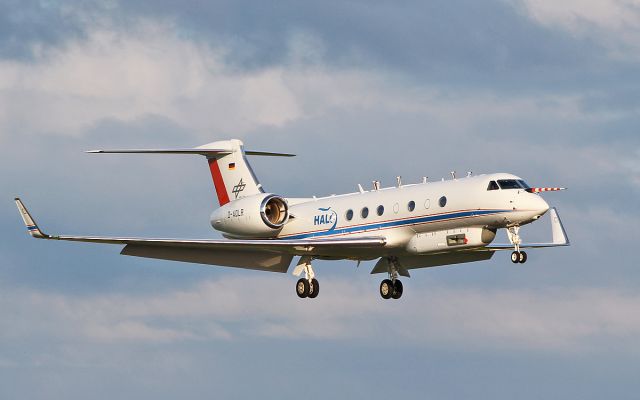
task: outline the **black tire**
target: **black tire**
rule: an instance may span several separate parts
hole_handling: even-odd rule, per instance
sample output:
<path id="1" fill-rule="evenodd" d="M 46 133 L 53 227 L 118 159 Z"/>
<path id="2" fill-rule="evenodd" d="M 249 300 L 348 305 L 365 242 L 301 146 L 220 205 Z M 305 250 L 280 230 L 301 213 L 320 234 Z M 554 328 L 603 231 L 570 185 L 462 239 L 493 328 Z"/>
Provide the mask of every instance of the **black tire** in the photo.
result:
<path id="1" fill-rule="evenodd" d="M 297 281 L 296 286 L 296 291 L 297 295 L 301 298 L 305 298 L 309 296 L 310 291 L 310 287 L 309 283 L 307 279 L 302 278 Z"/>
<path id="2" fill-rule="evenodd" d="M 380 287 L 380 294 L 383 299 L 390 299 L 393 294 L 394 290 L 392 281 L 388 279 L 386 279 L 381 282 Z"/>
<path id="3" fill-rule="evenodd" d="M 519 257 L 519 263 L 520 263 L 524 264 L 527 260 L 527 253 L 523 251 L 521 251 Z"/>
<path id="4" fill-rule="evenodd" d="M 511 254 L 511 261 L 514 263 L 519 263 L 520 257 L 520 256 L 519 252 L 515 251 L 514 250 Z"/>
<path id="5" fill-rule="evenodd" d="M 400 280 L 396 280 L 394 284 L 394 289 L 392 297 L 394 299 L 398 299 L 402 296 L 403 292 L 403 285 L 401 281 Z"/>
<path id="6" fill-rule="evenodd" d="M 309 298 L 315 298 L 318 296 L 319 292 L 319 284 L 318 280 L 314 278 L 314 279 L 311 280 L 311 286 L 310 291 L 308 295 Z"/>

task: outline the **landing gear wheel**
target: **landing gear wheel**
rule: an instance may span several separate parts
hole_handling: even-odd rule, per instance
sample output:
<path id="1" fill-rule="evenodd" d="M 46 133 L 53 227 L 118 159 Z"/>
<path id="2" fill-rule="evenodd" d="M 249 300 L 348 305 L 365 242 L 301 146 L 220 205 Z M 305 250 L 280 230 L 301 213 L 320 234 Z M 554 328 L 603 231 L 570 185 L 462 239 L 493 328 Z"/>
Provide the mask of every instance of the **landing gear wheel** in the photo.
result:
<path id="1" fill-rule="evenodd" d="M 396 280 L 393 285 L 393 291 L 392 298 L 394 299 L 398 299 L 402 296 L 403 292 L 403 285 L 401 281 L 400 280 Z"/>
<path id="2" fill-rule="evenodd" d="M 314 278 L 311 280 L 310 291 L 308 295 L 309 298 L 315 298 L 318 296 L 319 292 L 319 283 L 317 279 Z"/>
<path id="3" fill-rule="evenodd" d="M 386 279 L 381 282 L 380 287 L 380 295 L 381 295 L 383 299 L 387 299 L 391 298 L 394 292 L 393 282 L 388 279 Z"/>
<path id="4" fill-rule="evenodd" d="M 519 263 L 520 261 L 520 252 L 514 251 L 511 254 L 511 261 L 514 263 Z"/>
<path id="5" fill-rule="evenodd" d="M 310 285 L 308 280 L 303 278 L 302 278 L 297 281 L 296 287 L 296 291 L 297 295 L 301 298 L 305 298 L 309 296 L 310 294 Z"/>
<path id="6" fill-rule="evenodd" d="M 519 253 L 519 263 L 525 263 L 527 260 L 527 253 L 523 251 Z"/>

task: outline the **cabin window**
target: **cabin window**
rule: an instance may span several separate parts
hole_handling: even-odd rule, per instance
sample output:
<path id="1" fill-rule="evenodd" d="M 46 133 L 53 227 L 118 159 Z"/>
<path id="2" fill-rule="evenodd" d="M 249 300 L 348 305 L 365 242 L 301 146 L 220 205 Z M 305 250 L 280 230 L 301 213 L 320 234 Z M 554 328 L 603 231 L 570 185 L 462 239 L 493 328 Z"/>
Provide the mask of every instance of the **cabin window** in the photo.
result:
<path id="1" fill-rule="evenodd" d="M 382 216 L 384 212 L 384 207 L 383 205 L 379 205 L 377 208 L 377 214 L 378 216 Z"/>
<path id="2" fill-rule="evenodd" d="M 505 190 L 506 189 L 522 189 L 522 188 L 518 182 L 518 181 L 511 179 L 507 180 L 498 180 L 498 183 L 501 189 Z"/>
<path id="3" fill-rule="evenodd" d="M 443 196 L 439 199 L 439 203 L 440 207 L 445 207 L 445 206 L 447 203 L 447 198 L 444 196 Z"/>
<path id="4" fill-rule="evenodd" d="M 369 211 L 368 207 L 363 207 L 361 211 L 361 217 L 364 219 L 368 217 Z"/>
<path id="5" fill-rule="evenodd" d="M 496 181 L 491 181 L 488 186 L 487 191 L 496 190 L 500 189 L 499 188 L 498 183 L 497 185 Z"/>
<path id="6" fill-rule="evenodd" d="M 350 221 L 351 220 L 352 220 L 354 213 L 352 209 L 348 209 L 345 215 L 346 220 Z"/>
<path id="7" fill-rule="evenodd" d="M 413 201 L 409 201 L 407 207 L 410 212 L 414 211 L 415 207 L 415 202 Z"/>

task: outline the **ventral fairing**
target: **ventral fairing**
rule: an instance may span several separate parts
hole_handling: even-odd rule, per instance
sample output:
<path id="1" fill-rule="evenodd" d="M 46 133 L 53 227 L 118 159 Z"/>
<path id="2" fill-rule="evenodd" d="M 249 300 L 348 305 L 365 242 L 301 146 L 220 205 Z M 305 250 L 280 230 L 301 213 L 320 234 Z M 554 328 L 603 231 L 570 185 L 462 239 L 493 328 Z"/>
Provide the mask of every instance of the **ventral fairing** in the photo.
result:
<path id="1" fill-rule="evenodd" d="M 486 174 L 442 181 L 403 185 L 399 177 L 396 186 L 383 188 L 375 181 L 372 190 L 365 190 L 358 184 L 358 192 L 319 198 L 291 198 L 266 191 L 259 182 L 246 156 L 266 156 L 289 157 L 294 155 L 244 150 L 241 140 L 226 140 L 188 149 L 135 150 L 93 150 L 88 153 L 193 154 L 206 157 L 219 206 L 210 216 L 210 225 L 227 239 L 221 240 L 75 236 L 45 234 L 37 225 L 20 199 L 16 198 L 16 203 L 29 232 L 34 238 L 124 245 L 120 254 L 142 257 L 286 273 L 294 257 L 298 257 L 293 274 L 300 278 L 296 284 L 296 294 L 302 298 L 315 298 L 321 289 L 311 262 L 317 259 L 330 260 L 348 259 L 356 261 L 377 260 L 372 273 L 388 274 L 380 285 L 380 295 L 385 299 L 402 297 L 403 289 L 399 276 L 409 277 L 412 269 L 487 260 L 498 250 L 511 250 L 512 263 L 525 263 L 528 257 L 524 249 L 545 247 L 568 246 L 569 242 L 557 211 L 549 206 L 539 193 L 564 189 L 531 187 L 520 177 L 506 173 Z M 520 228 L 539 219 L 548 212 L 551 218 L 552 238 L 548 243 L 524 243 L 520 236 Z M 493 244 L 498 229 L 506 229 L 510 243 Z"/>

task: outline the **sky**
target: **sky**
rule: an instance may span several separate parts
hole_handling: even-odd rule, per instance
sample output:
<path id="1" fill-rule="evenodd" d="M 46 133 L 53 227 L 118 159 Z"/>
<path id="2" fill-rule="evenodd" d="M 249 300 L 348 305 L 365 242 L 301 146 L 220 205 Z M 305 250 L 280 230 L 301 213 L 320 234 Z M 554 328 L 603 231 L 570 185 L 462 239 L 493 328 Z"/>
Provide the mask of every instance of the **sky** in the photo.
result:
<path id="1" fill-rule="evenodd" d="M 0 0 L 0 398 L 55 399 L 286 398 L 419 398 L 567 399 L 636 398 L 640 387 L 640 277 L 634 251 L 640 208 L 640 2 L 629 0 L 553 0 L 313 1 L 28 1 Z M 250 149 L 296 153 L 292 159 L 252 158 L 251 163 L 267 191 L 294 197 L 350 192 L 377 179 L 390 186 L 400 174 L 405 182 L 448 177 L 449 172 L 514 172 L 536 186 L 567 186 L 567 191 L 543 195 L 559 211 L 572 243 L 571 247 L 531 251 L 526 265 L 512 265 L 507 251 L 484 262 L 414 271 L 399 301 L 383 301 L 377 292 L 381 276 L 369 275 L 374 262 L 315 262 L 323 292 L 314 301 L 297 299 L 293 276 L 120 256 L 118 246 L 38 241 L 28 238 L 12 199 L 20 195 L 45 231 L 52 233 L 168 237 L 219 238 L 207 221 L 217 203 L 206 163 L 197 157 L 103 156 L 82 153 L 93 148 L 186 147 L 238 137 Z M 547 220 L 521 230 L 525 241 L 545 240 L 551 235 Z"/>

